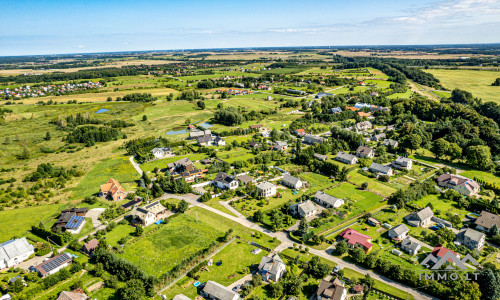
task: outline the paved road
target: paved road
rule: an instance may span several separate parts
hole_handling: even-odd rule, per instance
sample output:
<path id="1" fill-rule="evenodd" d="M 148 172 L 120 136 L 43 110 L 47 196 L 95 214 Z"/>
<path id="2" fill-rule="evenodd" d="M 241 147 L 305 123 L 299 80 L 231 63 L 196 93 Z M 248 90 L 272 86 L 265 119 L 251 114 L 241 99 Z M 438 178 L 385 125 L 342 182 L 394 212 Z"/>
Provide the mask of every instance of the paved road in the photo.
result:
<path id="1" fill-rule="evenodd" d="M 138 173 L 142 176 L 143 172 L 142 169 L 141 169 L 139 164 L 134 161 L 134 156 L 130 156 L 129 159 L 129 160 Z"/>
<path id="2" fill-rule="evenodd" d="M 273 250 L 278 252 L 288 248 L 292 248 L 294 241 L 291 240 L 285 232 L 272 232 L 246 219 L 235 217 L 211 207 L 203 203 L 197 201 L 199 196 L 191 194 L 180 196 L 172 194 L 165 194 L 165 198 L 172 198 L 183 199 L 191 204 L 189 205 L 200 207 L 206 209 L 226 218 L 230 219 L 244 226 L 260 232 L 272 237 L 275 237 L 282 243 Z M 369 274 L 373 278 L 382 281 L 387 284 L 403 291 L 408 291 L 417 300 L 423 300 L 438 299 L 416 290 L 412 289 L 407 286 L 375 273 L 372 271 L 340 259 L 332 255 L 333 248 L 329 248 L 325 250 L 318 250 L 310 248 L 310 253 L 334 262 L 344 268 L 352 269 L 363 274 Z"/>

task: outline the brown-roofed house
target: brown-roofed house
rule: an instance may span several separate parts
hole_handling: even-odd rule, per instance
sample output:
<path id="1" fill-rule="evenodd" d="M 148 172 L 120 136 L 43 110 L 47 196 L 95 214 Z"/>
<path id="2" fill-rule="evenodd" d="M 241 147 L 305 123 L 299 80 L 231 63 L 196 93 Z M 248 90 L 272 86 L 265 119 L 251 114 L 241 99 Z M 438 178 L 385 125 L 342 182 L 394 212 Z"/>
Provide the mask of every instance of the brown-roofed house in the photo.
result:
<path id="1" fill-rule="evenodd" d="M 88 299 L 88 296 L 84 293 L 82 288 L 78 288 L 70 292 L 65 291 L 61 292 L 61 293 L 57 299 L 58 300 L 84 300 Z"/>
<path id="2" fill-rule="evenodd" d="M 94 239 L 84 244 L 82 248 L 82 251 L 89 255 L 91 255 L 96 248 L 97 248 L 98 245 L 98 241 L 95 237 Z"/>
<path id="3" fill-rule="evenodd" d="M 364 111 L 360 111 L 356 113 L 361 117 L 370 117 L 371 115 L 370 113 L 362 112 Z"/>
<path id="4" fill-rule="evenodd" d="M 322 280 L 319 285 L 316 294 L 310 299 L 317 300 L 325 300 L 329 299 L 334 300 L 343 300 L 347 299 L 347 290 L 344 286 L 344 283 L 337 278 L 334 278 L 333 282 Z"/>
<path id="5" fill-rule="evenodd" d="M 126 195 L 125 190 L 123 189 L 118 181 L 112 178 L 110 178 L 106 183 L 100 186 L 100 196 L 106 198 L 110 198 L 114 201 L 118 201 L 124 199 Z"/>
<path id="6" fill-rule="evenodd" d="M 442 186 L 447 188 L 452 189 L 466 196 L 472 196 L 480 192 L 480 187 L 478 183 L 471 179 L 461 176 L 447 173 L 449 174 L 443 174 L 439 176 L 437 180 L 438 186 Z"/>
<path id="7" fill-rule="evenodd" d="M 476 229 L 479 230 L 483 231 L 490 232 L 492 228 L 493 228 L 495 224 L 497 228 L 500 229 L 500 216 L 486 211 L 482 211 L 480 217 L 477 218 L 475 222 L 476 226 Z"/>

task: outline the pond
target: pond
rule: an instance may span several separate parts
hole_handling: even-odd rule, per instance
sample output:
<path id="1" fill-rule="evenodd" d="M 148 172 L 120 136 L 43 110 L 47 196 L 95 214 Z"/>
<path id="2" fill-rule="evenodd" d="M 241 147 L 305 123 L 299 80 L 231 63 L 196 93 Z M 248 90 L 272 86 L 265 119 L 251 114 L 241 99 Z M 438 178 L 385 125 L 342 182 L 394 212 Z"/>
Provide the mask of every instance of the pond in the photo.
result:
<path id="1" fill-rule="evenodd" d="M 203 128 L 206 129 L 213 127 L 214 126 L 206 122 L 203 123 L 199 124 L 198 126 Z"/>
<path id="2" fill-rule="evenodd" d="M 184 134 L 188 132 L 185 128 L 184 130 L 170 131 L 166 132 L 166 135 L 173 135 Z"/>
<path id="3" fill-rule="evenodd" d="M 109 109 L 106 109 L 102 108 L 97 111 L 95 112 L 98 113 L 103 113 L 109 111 Z"/>

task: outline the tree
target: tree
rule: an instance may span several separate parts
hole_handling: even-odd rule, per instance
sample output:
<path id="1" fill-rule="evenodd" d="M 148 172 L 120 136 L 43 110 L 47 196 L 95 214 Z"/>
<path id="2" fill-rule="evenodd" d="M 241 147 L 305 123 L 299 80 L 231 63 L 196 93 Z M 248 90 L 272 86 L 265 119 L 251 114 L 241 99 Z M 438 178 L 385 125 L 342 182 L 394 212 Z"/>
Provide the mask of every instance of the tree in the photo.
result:
<path id="1" fill-rule="evenodd" d="M 44 139 L 48 141 L 52 139 L 51 138 L 50 132 L 46 132 L 46 135 Z"/>
<path id="2" fill-rule="evenodd" d="M 489 268 L 484 268 L 478 276 L 478 283 L 483 295 L 483 298 L 487 300 L 495 300 L 500 298 L 500 276 L 498 272 L 495 272 Z"/>
<path id="3" fill-rule="evenodd" d="M 471 146 L 467 148 L 466 152 L 466 156 L 470 165 L 484 170 L 488 168 L 491 164 L 491 155 L 490 148 L 487 146 L 477 145 L 479 146 Z"/>
<path id="4" fill-rule="evenodd" d="M 297 232 L 300 236 L 301 236 L 307 233 L 309 229 L 309 225 L 305 217 L 303 217 L 300 222 L 299 225 Z"/>
<path id="5" fill-rule="evenodd" d="M 366 252 L 360 247 L 358 247 L 354 249 L 350 254 L 354 261 L 358 263 L 363 263 L 363 262 L 366 257 Z"/>
<path id="6" fill-rule="evenodd" d="M 24 289 L 24 285 L 21 279 L 19 278 L 12 283 L 10 283 L 9 288 L 9 290 L 13 290 L 11 291 L 15 293 L 19 293 Z"/>
<path id="7" fill-rule="evenodd" d="M 119 289 L 118 288 L 117 294 L 119 299 L 128 300 L 138 300 L 143 299 L 143 295 L 145 295 L 145 289 L 144 285 L 142 281 L 138 279 L 134 279 L 127 281 L 123 287 Z"/>
<path id="8" fill-rule="evenodd" d="M 143 121 L 147 121 L 148 117 L 147 119 L 147 115 L 143 115 L 142 120 Z"/>
<path id="9" fill-rule="evenodd" d="M 342 240 L 336 244 L 335 253 L 340 256 L 348 252 L 349 248 L 346 242 L 347 241 Z"/>
<path id="10" fill-rule="evenodd" d="M 146 186 L 149 186 L 151 184 L 151 180 L 146 173 L 147 172 L 143 172 L 141 178 L 142 179 L 143 179 Z"/>
<path id="11" fill-rule="evenodd" d="M 153 183 L 152 191 L 154 198 L 156 198 L 161 197 L 164 193 L 160 186 L 155 182 L 156 183 Z"/>
<path id="12" fill-rule="evenodd" d="M 22 147 L 21 152 L 18 157 L 20 159 L 25 160 L 30 158 L 30 153 L 26 146 Z"/>
<path id="13" fill-rule="evenodd" d="M 182 200 L 178 203 L 177 208 L 177 210 L 182 213 L 185 213 L 189 207 L 189 203 L 187 201 L 183 200 Z"/>
<path id="14" fill-rule="evenodd" d="M 260 210 L 259 210 L 255 212 L 253 216 L 253 220 L 256 222 L 262 222 L 264 218 L 264 215 L 262 211 Z"/>
<path id="15" fill-rule="evenodd" d="M 283 287 L 281 283 L 276 283 L 276 284 L 271 281 L 271 282 L 269 285 L 270 293 L 273 298 L 277 298 L 281 296 L 283 293 Z"/>
<path id="16" fill-rule="evenodd" d="M 422 142 L 422 138 L 420 135 L 416 134 L 411 134 L 402 139 L 402 145 L 403 147 L 411 150 L 411 153 L 413 153 L 413 149 L 414 150 L 418 149 Z"/>
<path id="17" fill-rule="evenodd" d="M 462 148 L 458 145 L 455 143 L 450 143 L 448 148 L 447 155 L 450 156 L 451 161 L 458 159 L 462 157 Z"/>
<path id="18" fill-rule="evenodd" d="M 361 185 L 362 189 L 365 190 L 368 188 L 368 182 L 363 182 Z"/>
<path id="19" fill-rule="evenodd" d="M 450 146 L 449 142 L 443 139 L 444 138 L 440 138 L 436 140 L 435 140 L 432 145 L 432 152 L 435 154 L 436 158 L 440 158 L 448 152 Z"/>
<path id="20" fill-rule="evenodd" d="M 107 97 L 107 102 L 111 102 L 112 101 L 112 97 Z"/>
<path id="21" fill-rule="evenodd" d="M 490 85 L 495 86 L 500 86 L 500 78 L 496 78 L 496 80 Z"/>
<path id="22" fill-rule="evenodd" d="M 138 225 L 137 227 L 136 225 L 135 232 L 135 236 L 139 237 L 143 234 L 144 230 L 144 228 L 142 226 Z"/>
<path id="23" fill-rule="evenodd" d="M 374 286 L 375 282 L 375 280 L 369 275 L 371 274 L 366 274 L 364 279 L 363 280 L 363 281 L 365 284 L 366 285 L 370 288 Z"/>
<path id="24" fill-rule="evenodd" d="M 291 272 L 287 272 L 286 278 L 285 278 L 283 286 L 284 286 L 284 290 L 286 290 L 288 295 L 299 295 L 302 289 L 302 277 L 296 275 Z"/>
<path id="25" fill-rule="evenodd" d="M 199 108 L 203 110 L 204 110 L 206 106 L 204 101 L 202 100 L 198 100 L 200 101 L 196 101 L 198 102 L 196 103 Z"/>

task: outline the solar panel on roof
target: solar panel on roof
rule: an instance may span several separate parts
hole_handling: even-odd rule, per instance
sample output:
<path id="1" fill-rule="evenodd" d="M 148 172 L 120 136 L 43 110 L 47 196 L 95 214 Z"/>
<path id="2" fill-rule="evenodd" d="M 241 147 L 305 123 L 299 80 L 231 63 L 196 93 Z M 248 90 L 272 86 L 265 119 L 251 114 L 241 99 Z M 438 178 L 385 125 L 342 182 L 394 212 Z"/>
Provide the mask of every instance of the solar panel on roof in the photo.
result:
<path id="1" fill-rule="evenodd" d="M 68 223 L 67 223 L 65 227 L 68 229 L 76 229 L 80 226 L 84 219 L 84 217 L 75 215 L 73 216 L 72 216 Z"/>
<path id="2" fill-rule="evenodd" d="M 57 268 L 63 264 L 63 263 L 69 259 L 71 259 L 71 256 L 67 253 L 65 253 L 61 255 L 56 257 L 52 260 L 47 261 L 47 262 L 40 267 L 47 273 Z"/>

